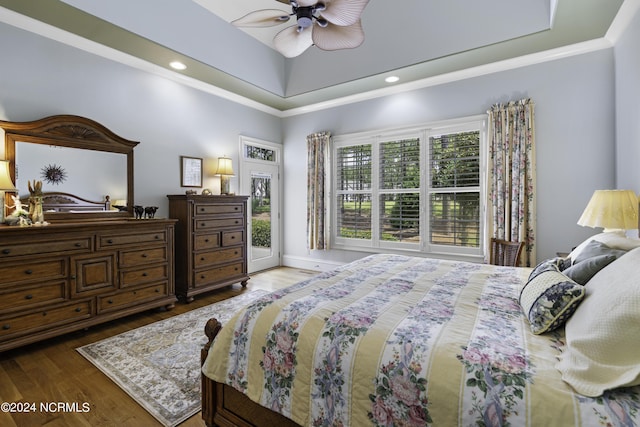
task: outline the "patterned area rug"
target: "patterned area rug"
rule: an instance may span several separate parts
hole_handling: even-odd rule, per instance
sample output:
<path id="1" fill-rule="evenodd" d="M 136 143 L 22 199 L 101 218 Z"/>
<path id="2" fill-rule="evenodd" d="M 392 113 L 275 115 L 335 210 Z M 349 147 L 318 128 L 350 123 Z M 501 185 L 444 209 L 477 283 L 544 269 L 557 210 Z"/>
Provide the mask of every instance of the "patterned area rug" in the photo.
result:
<path id="1" fill-rule="evenodd" d="M 76 350 L 103 372 L 165 426 L 172 427 L 192 416 L 201 410 L 200 389 L 200 349 L 207 342 L 204 332 L 204 325 L 209 318 L 215 317 L 223 324 L 228 321 L 236 310 L 268 292 L 263 290 L 256 290 L 167 319 L 78 348 Z"/>

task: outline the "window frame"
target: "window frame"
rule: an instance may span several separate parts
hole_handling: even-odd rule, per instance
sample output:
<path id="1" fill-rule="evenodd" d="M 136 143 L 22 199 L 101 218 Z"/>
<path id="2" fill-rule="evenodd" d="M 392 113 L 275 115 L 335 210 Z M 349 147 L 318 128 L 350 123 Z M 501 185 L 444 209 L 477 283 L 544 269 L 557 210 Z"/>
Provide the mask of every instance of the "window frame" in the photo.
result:
<path id="1" fill-rule="evenodd" d="M 422 124 L 415 126 L 333 136 L 330 158 L 330 190 L 327 195 L 330 212 L 328 216 L 328 225 L 330 229 L 331 247 L 335 249 L 369 252 L 384 252 L 429 255 L 452 258 L 481 260 L 484 256 L 484 236 L 487 199 L 486 194 L 486 166 L 487 162 L 486 137 L 487 115 L 479 115 L 463 118 Z M 479 131 L 479 151 L 480 183 L 479 187 L 454 187 L 456 192 L 479 192 L 480 201 L 479 232 L 480 241 L 478 247 L 469 247 L 433 244 L 428 239 L 431 225 L 429 199 L 431 194 L 430 165 L 430 137 L 444 134 L 465 132 Z M 384 142 L 396 141 L 418 137 L 420 141 L 420 161 L 419 216 L 420 220 L 419 243 L 386 241 L 380 238 L 380 195 L 406 192 L 407 188 L 397 191 L 380 189 L 380 145 Z M 337 159 L 338 148 L 365 144 L 372 144 L 371 190 L 357 190 L 357 194 L 369 194 L 371 198 L 371 239 L 358 239 L 338 236 L 338 194 L 355 193 L 337 189 L 338 176 Z M 438 188 L 436 192 L 442 192 L 443 188 Z"/>

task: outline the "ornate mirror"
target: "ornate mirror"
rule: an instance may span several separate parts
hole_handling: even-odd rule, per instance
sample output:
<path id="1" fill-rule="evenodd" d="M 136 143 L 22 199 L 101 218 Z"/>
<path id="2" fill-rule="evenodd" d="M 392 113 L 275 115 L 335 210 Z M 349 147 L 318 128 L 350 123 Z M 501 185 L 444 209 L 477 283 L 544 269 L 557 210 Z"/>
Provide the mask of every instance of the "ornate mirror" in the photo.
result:
<path id="1" fill-rule="evenodd" d="M 124 139 L 93 120 L 73 115 L 58 115 L 31 122 L 16 122 L 0 121 L 0 125 L 5 131 L 5 158 L 10 161 L 10 173 L 21 199 L 29 196 L 28 182 L 42 181 L 43 191 L 59 208 L 45 210 L 45 220 L 67 220 L 116 218 L 132 216 L 133 197 L 133 151 L 138 142 Z"/>

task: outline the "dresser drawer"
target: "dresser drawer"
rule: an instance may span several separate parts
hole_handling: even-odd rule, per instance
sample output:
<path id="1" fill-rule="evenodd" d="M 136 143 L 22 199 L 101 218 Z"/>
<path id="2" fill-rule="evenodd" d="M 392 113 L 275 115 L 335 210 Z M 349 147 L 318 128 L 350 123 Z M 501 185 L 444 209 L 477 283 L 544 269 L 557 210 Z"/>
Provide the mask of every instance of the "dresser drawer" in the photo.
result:
<path id="1" fill-rule="evenodd" d="M 62 302 L 66 299 L 66 281 L 60 281 L 52 283 L 27 287 L 20 287 L 20 289 L 11 289 L 4 291 L 0 291 L 0 313 L 11 311 L 16 311 L 41 305 Z"/>
<path id="2" fill-rule="evenodd" d="M 199 234 L 195 236 L 194 241 L 194 250 L 197 251 L 210 249 L 214 249 L 220 247 L 220 234 L 218 231 L 217 233 L 207 234 Z"/>
<path id="3" fill-rule="evenodd" d="M 138 250 L 124 251 L 120 251 L 119 264 L 122 268 L 167 261 L 167 249 L 165 245 L 163 247 Z"/>
<path id="4" fill-rule="evenodd" d="M 195 219 L 195 229 L 198 230 L 217 229 L 221 228 L 242 227 L 245 222 L 243 217 L 237 217 L 235 218 L 230 218 L 208 219 Z"/>
<path id="5" fill-rule="evenodd" d="M 228 214 L 244 214 L 244 204 L 240 203 L 218 204 L 204 204 L 196 203 L 194 211 L 195 216 L 213 215 Z"/>
<path id="6" fill-rule="evenodd" d="M 93 240 L 92 236 L 69 238 L 61 235 L 50 240 L 42 241 L 32 241 L 24 243 L 20 243 L 0 244 L 0 260 L 19 256 L 28 255 L 44 254 L 60 252 L 70 253 L 87 252 L 91 250 L 93 246 Z"/>
<path id="7" fill-rule="evenodd" d="M 167 269 L 167 264 L 148 267 L 147 268 L 121 272 L 121 280 L 120 278 L 121 287 L 127 287 L 152 282 L 156 282 L 162 280 L 166 280 L 168 276 Z"/>
<path id="8" fill-rule="evenodd" d="M 209 252 L 199 253 L 194 256 L 194 268 L 198 269 L 205 266 L 219 264 L 237 260 L 242 260 L 243 254 L 243 247 L 235 247 L 237 248 L 232 248 Z"/>
<path id="9" fill-rule="evenodd" d="M 195 277 L 194 284 L 197 287 L 224 280 L 243 275 L 244 273 L 243 263 L 241 262 L 197 272 L 194 273 Z"/>
<path id="10" fill-rule="evenodd" d="M 6 317 L 0 320 L 0 340 L 10 337 L 74 322 L 91 317 L 91 301 L 83 301 L 61 306 L 43 309 L 32 313 L 13 317 Z"/>
<path id="11" fill-rule="evenodd" d="M 160 284 L 156 284 L 149 286 L 125 291 L 115 294 L 107 296 L 98 296 L 98 312 L 112 311 L 127 306 L 132 306 L 145 301 L 149 301 L 167 296 L 168 295 L 166 282 Z"/>
<path id="12" fill-rule="evenodd" d="M 147 243 L 152 242 L 164 243 L 167 242 L 167 235 L 166 230 L 153 231 L 146 231 L 127 234 L 102 235 L 98 237 L 98 249 L 103 248 L 107 248 L 126 245 Z"/>
<path id="13" fill-rule="evenodd" d="M 222 235 L 222 246 L 225 247 L 242 244 L 245 241 L 244 236 L 244 229 L 243 231 L 223 232 Z"/>
<path id="14" fill-rule="evenodd" d="M 24 263 L 20 263 L 0 266 L 0 285 L 9 284 L 16 284 L 25 282 L 48 281 L 55 279 L 68 278 L 68 269 L 67 258 L 59 259 L 43 260 L 38 262 Z"/>

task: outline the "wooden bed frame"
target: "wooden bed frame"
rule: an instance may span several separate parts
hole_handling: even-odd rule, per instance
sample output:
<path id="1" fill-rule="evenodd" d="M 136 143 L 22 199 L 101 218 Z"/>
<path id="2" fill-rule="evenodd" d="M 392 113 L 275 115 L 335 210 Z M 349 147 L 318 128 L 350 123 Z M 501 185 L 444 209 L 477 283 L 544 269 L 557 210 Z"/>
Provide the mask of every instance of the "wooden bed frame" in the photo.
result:
<path id="1" fill-rule="evenodd" d="M 202 417 L 207 426 L 232 427 L 298 427 L 300 426 L 289 419 L 254 402 L 230 386 L 216 382 L 201 374 Z M 205 361 L 214 338 L 222 327 L 221 323 L 213 317 L 205 324 L 205 333 L 208 339 L 207 343 L 201 350 L 201 365 Z"/>
<path id="2" fill-rule="evenodd" d="M 110 196 L 106 196 L 104 201 L 91 201 L 69 193 L 59 192 L 45 192 L 43 195 L 43 209 L 45 216 L 47 212 L 67 212 L 71 213 L 82 212 L 109 211 L 111 208 Z M 24 206 L 29 206 L 29 197 L 25 196 L 20 199 Z"/>

